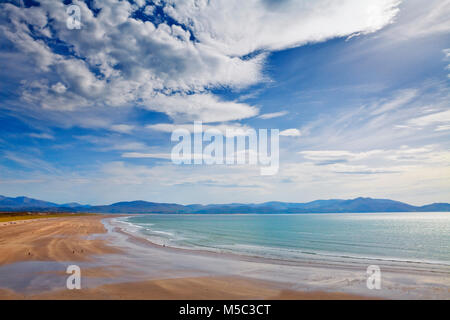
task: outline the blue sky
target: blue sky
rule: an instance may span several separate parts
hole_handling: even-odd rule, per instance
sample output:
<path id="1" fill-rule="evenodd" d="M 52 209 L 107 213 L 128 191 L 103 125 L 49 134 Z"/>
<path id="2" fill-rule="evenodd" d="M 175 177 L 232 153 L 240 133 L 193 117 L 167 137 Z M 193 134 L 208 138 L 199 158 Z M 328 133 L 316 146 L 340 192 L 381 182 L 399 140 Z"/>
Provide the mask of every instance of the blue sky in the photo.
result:
<path id="1" fill-rule="evenodd" d="M 365 196 L 394 199 L 411 203 L 450 202 L 450 107 L 449 103 L 450 57 L 450 1 L 346 0 L 341 2 L 292 0 L 278 2 L 250 0 L 184 1 L 14 1 L 0 3 L 0 194 L 11 196 L 24 195 L 61 203 L 74 201 L 93 204 L 139 199 L 158 202 L 205 203 L 284 201 L 299 202 L 321 199 Z M 280 137 L 280 170 L 276 176 L 261 176 L 257 166 L 196 165 L 178 166 L 156 155 L 169 153 L 174 144 L 170 140 L 171 129 L 192 124 L 197 119 L 212 127 L 275 128 L 292 133 Z M 81 29 L 67 29 L 66 7 L 74 3 L 81 8 Z"/>

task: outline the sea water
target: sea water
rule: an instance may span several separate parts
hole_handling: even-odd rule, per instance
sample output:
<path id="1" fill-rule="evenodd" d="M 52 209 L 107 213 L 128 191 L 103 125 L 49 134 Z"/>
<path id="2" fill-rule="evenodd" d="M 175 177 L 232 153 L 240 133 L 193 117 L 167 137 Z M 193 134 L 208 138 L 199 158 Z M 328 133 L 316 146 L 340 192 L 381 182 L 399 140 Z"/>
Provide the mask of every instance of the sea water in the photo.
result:
<path id="1" fill-rule="evenodd" d="M 446 265 L 450 266 L 450 213 L 413 213 L 354 213 L 308 214 L 229 214 L 200 214 L 196 215 L 182 214 L 160 214 L 142 215 L 119 218 L 128 230 L 138 234 L 157 244 L 181 248 L 198 249 L 286 260 L 307 259 L 377 259 L 391 261 L 428 263 Z"/>

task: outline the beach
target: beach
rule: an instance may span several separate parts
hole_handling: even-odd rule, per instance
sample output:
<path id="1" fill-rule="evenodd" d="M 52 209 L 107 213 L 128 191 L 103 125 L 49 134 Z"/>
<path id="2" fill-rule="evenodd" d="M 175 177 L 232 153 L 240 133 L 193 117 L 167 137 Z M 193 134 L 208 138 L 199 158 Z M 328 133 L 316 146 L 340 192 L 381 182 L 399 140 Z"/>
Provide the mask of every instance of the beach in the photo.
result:
<path id="1" fill-rule="evenodd" d="M 175 248 L 155 244 L 122 226 L 115 215 L 94 215 L 93 216 L 34 219 L 25 222 L 3 223 L 0 227 L 0 299 L 379 299 L 413 298 L 438 299 L 450 299 L 450 279 L 448 270 L 413 265 L 409 266 L 398 264 L 381 265 L 383 278 L 381 290 L 369 290 L 366 286 L 367 277 L 365 263 L 327 263 L 315 261 L 284 261 L 248 256 Z M 82 288 L 71 290 L 66 289 L 67 267 L 74 264 L 80 266 Z"/>

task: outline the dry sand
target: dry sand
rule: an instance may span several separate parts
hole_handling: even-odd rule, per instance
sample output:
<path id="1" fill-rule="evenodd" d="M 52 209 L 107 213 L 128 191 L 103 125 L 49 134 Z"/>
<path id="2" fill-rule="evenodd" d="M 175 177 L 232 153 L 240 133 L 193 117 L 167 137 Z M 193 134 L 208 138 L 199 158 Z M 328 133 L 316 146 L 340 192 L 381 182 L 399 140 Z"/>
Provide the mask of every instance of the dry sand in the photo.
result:
<path id="1" fill-rule="evenodd" d="M 321 292 L 304 292 L 285 290 L 276 283 L 260 281 L 237 277 L 191 277 L 187 278 L 152 280 L 136 282 L 105 284 L 97 287 L 78 290 L 68 290 L 48 291 L 30 295 L 4 288 L 0 288 L 0 299 L 364 299 L 364 297 L 343 293 Z M 0 226 L 0 265 L 23 261 L 84 261 L 94 258 L 91 256 L 112 253 L 122 253 L 119 249 L 114 247 L 105 240 L 99 239 L 87 239 L 88 235 L 107 233 L 101 221 L 106 216 L 85 216 L 81 217 L 54 218 L 30 220 L 26 223 L 4 224 Z M 95 268 L 86 274 L 95 277 L 107 274 L 114 276 L 110 271 Z"/>

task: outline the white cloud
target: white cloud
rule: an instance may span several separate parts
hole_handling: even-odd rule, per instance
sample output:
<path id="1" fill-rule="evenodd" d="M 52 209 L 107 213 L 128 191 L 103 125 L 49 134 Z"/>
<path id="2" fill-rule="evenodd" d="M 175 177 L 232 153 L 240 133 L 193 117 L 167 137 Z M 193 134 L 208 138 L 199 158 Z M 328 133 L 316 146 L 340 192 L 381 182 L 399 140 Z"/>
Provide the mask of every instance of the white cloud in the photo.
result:
<path id="1" fill-rule="evenodd" d="M 364 159 L 376 154 L 379 154 L 383 152 L 383 150 L 373 150 L 365 152 L 353 152 L 342 150 L 309 150 L 307 151 L 300 151 L 299 154 L 303 155 L 303 157 L 309 160 L 317 161 L 322 162 L 343 160 L 347 161 Z"/>
<path id="2" fill-rule="evenodd" d="M 41 159 L 36 156 L 29 153 L 19 153 L 11 151 L 7 151 L 2 154 L 3 158 L 14 162 L 22 166 L 22 167 L 52 174 L 56 174 L 61 172 L 56 168 L 50 163 L 46 161 Z"/>
<path id="3" fill-rule="evenodd" d="M 293 128 L 289 129 L 288 129 L 281 131 L 280 131 L 279 135 L 282 136 L 301 136 L 301 132 L 297 129 Z"/>
<path id="4" fill-rule="evenodd" d="M 434 35 L 444 35 L 450 31 L 450 0 L 429 0 L 425 1 L 419 0 L 409 0 L 402 2 L 400 14 L 398 16 L 398 23 L 394 24 L 391 29 L 387 32 L 387 36 L 391 37 L 397 41 L 423 37 Z"/>
<path id="5" fill-rule="evenodd" d="M 212 129 L 220 131 L 225 137 L 227 131 L 231 132 L 236 135 L 243 134 L 249 129 L 252 129 L 247 126 L 235 123 L 230 124 L 204 125 L 201 126 L 204 133 L 207 130 Z M 157 124 L 149 125 L 148 124 L 147 128 L 152 130 L 170 133 L 178 129 L 185 129 L 192 133 L 194 132 L 194 124 L 191 123 L 187 124 L 180 124 L 162 123 Z"/>
<path id="6" fill-rule="evenodd" d="M 205 122 L 221 122 L 234 120 L 238 120 L 254 116 L 258 114 L 258 109 L 247 104 L 231 101 L 224 101 L 211 94 L 196 94 L 190 95 L 176 94 L 169 96 L 157 94 L 153 99 L 151 103 L 146 106 L 150 109 L 164 112 L 174 119 L 180 121 L 193 121 L 197 120 Z"/>
<path id="7" fill-rule="evenodd" d="M 435 131 L 445 131 L 450 130 L 450 124 L 446 125 L 440 125 L 436 127 Z"/>
<path id="8" fill-rule="evenodd" d="M 439 112 L 438 112 L 415 118 L 412 119 L 407 122 L 408 124 L 421 127 L 427 126 L 435 124 L 439 124 L 443 123 L 446 124 L 450 123 L 450 110 Z"/>
<path id="9" fill-rule="evenodd" d="M 47 133 L 30 133 L 29 136 L 33 138 L 42 139 L 52 140 L 56 138 L 52 135 Z"/>
<path id="10" fill-rule="evenodd" d="M 110 127 L 111 130 L 116 132 L 123 133 L 128 133 L 132 132 L 135 127 L 133 125 L 121 124 L 115 124 Z"/>
<path id="11" fill-rule="evenodd" d="M 381 98 L 367 99 L 359 105 L 354 105 L 332 112 L 325 112 L 319 115 L 313 120 L 299 128 L 302 134 L 302 143 L 323 149 L 332 150 L 337 147 L 352 150 L 368 150 L 376 148 L 393 149 L 403 144 L 409 145 L 414 143 L 423 144 L 441 143 L 449 139 L 443 139 L 445 130 L 435 131 L 438 126 L 446 124 L 449 96 L 445 83 L 435 82 L 426 82 L 419 88 L 412 88 L 386 94 Z M 438 112 L 439 116 L 430 116 Z"/>
<path id="12" fill-rule="evenodd" d="M 147 147 L 144 143 L 138 142 L 122 142 L 120 143 L 115 143 L 113 144 L 102 148 L 102 150 L 106 151 L 113 150 L 141 150 L 148 149 L 148 145 Z"/>
<path id="13" fill-rule="evenodd" d="M 59 94 L 60 94 L 64 93 L 67 89 L 67 87 L 60 82 L 57 83 L 52 85 L 51 88 L 53 91 Z"/>
<path id="14" fill-rule="evenodd" d="M 406 89 L 399 92 L 391 99 L 375 105 L 373 108 L 374 109 L 371 114 L 373 115 L 377 115 L 385 113 L 396 109 L 403 106 L 408 103 L 417 96 L 418 92 L 416 89 Z"/>
<path id="15" fill-rule="evenodd" d="M 227 55 L 240 56 L 260 50 L 279 50 L 304 44 L 357 33 L 368 33 L 375 32 L 391 22 L 397 13 L 399 1 L 395 0 L 346 0 L 338 2 L 332 2 L 324 0 L 308 1 L 304 0 L 294 1 L 264 1 L 252 0 L 242 1 L 236 0 L 198 1 L 194 0 L 180 1 L 172 0 L 173 6 L 165 8 L 165 12 L 181 23 L 188 25 L 199 41 Z"/>
<path id="16" fill-rule="evenodd" d="M 160 124 L 147 125 L 146 127 L 149 129 L 157 131 L 166 132 L 168 133 L 173 131 L 177 129 L 186 129 L 191 132 L 193 132 L 193 125 L 191 124 L 181 124 L 163 123 L 158 123 Z"/>
<path id="17" fill-rule="evenodd" d="M 124 158 L 147 158 L 166 159 L 171 159 L 171 154 L 167 153 L 152 153 L 132 152 L 127 152 L 120 155 Z"/>
<path id="18" fill-rule="evenodd" d="M 28 72 L 26 77 L 42 78 L 41 80 L 23 83 L 22 94 L 24 101 L 51 110 L 75 110 L 83 107 L 106 106 L 126 106 L 137 105 L 176 116 L 186 115 L 187 120 L 209 113 L 204 118 L 222 122 L 224 113 L 228 113 L 227 119 L 240 119 L 257 114 L 257 108 L 238 103 L 222 101 L 210 94 L 205 94 L 210 88 L 226 86 L 240 88 L 256 83 L 264 78 L 261 71 L 265 55 L 261 54 L 251 59 L 243 59 L 225 55 L 190 40 L 190 33 L 175 25 L 171 26 L 164 23 L 157 25 L 132 18 L 133 7 L 126 1 L 95 2 L 94 6 L 101 10 L 96 18 L 83 2 L 78 3 L 82 14 L 82 28 L 74 32 L 65 26 L 66 13 L 64 4 L 52 1 L 42 0 L 39 8 L 19 8 L 11 4 L 2 5 L 1 25 L 0 32 L 16 46 L 18 53 L 35 59 L 36 68 Z M 49 23 L 52 27 L 52 37 L 70 46 L 76 56 L 62 55 L 53 51 L 44 41 L 35 39 L 28 25 L 37 30 L 49 30 Z M 205 104 L 211 105 L 210 109 L 221 109 L 225 111 L 207 112 Z M 198 94 L 186 96 L 186 92 Z M 219 119 L 213 118 L 217 114 Z"/>
<path id="19" fill-rule="evenodd" d="M 73 137 L 79 140 L 94 145 L 96 150 L 105 151 L 112 151 L 116 150 L 123 151 L 134 150 L 132 151 L 139 150 L 146 150 L 149 148 L 146 144 L 141 142 L 122 139 L 116 134 L 111 135 L 103 136 L 88 135 L 76 136 Z"/>
<path id="20" fill-rule="evenodd" d="M 443 51 L 445 55 L 445 56 L 444 60 L 446 61 L 450 61 L 450 48 L 448 49 L 444 49 Z M 450 70 L 450 64 L 448 65 L 447 65 L 446 69 L 449 70 Z M 450 74 L 448 74 L 448 78 L 450 78 Z"/>
<path id="21" fill-rule="evenodd" d="M 445 150 L 440 150 L 437 146 L 429 145 L 418 147 L 411 147 L 404 145 L 397 149 L 383 150 L 379 149 L 360 152 L 355 152 L 344 150 L 310 150 L 298 152 L 306 159 L 312 161 L 316 164 L 321 166 L 325 165 L 338 166 L 351 166 L 358 162 L 358 166 L 363 164 L 369 167 L 374 163 L 383 165 L 386 170 L 398 168 L 399 163 L 407 162 L 408 163 L 414 163 L 424 165 L 440 164 L 446 166 L 450 161 L 450 152 Z"/>
<path id="22" fill-rule="evenodd" d="M 277 112 L 271 113 L 262 114 L 257 118 L 264 119 L 270 119 L 284 116 L 288 114 L 288 112 L 286 111 L 279 111 L 281 112 Z"/>
<path id="23" fill-rule="evenodd" d="M 286 1 L 278 2 L 249 0 L 244 2 L 235 0 L 209 2 L 205 1 L 171 1 L 155 4 L 164 6 L 164 12 L 184 25 L 155 24 L 135 18 L 132 13 L 144 7 L 144 2 L 140 1 L 133 5 L 126 1 L 113 0 L 93 2 L 93 6 L 101 11 L 96 15 L 81 1 L 76 2 L 81 9 L 82 29 L 74 31 L 66 27 L 66 16 L 64 3 L 51 0 L 40 0 L 40 7 L 21 8 L 9 3 L 1 4 L 0 23 L 0 33 L 7 43 L 15 46 L 19 59 L 33 61 L 35 67 L 25 73 L 21 94 L 27 111 L 37 106 L 54 111 L 73 111 L 85 108 L 122 107 L 138 106 L 165 113 L 177 121 L 202 120 L 206 122 L 219 122 L 244 119 L 258 114 L 258 109 L 250 105 L 233 101 L 223 101 L 211 93 L 211 89 L 227 87 L 241 89 L 265 80 L 263 69 L 267 52 L 261 52 L 248 56 L 258 50 L 272 51 L 351 34 L 374 32 L 391 22 L 397 12 L 398 0 L 348 0 L 338 3 L 323 0 L 313 1 Z M 55 41 L 63 44 L 72 55 L 64 55 L 47 44 Z M 143 9 L 147 15 L 154 14 L 155 9 L 148 6 Z M 61 120 L 60 116 L 51 120 Z"/>

